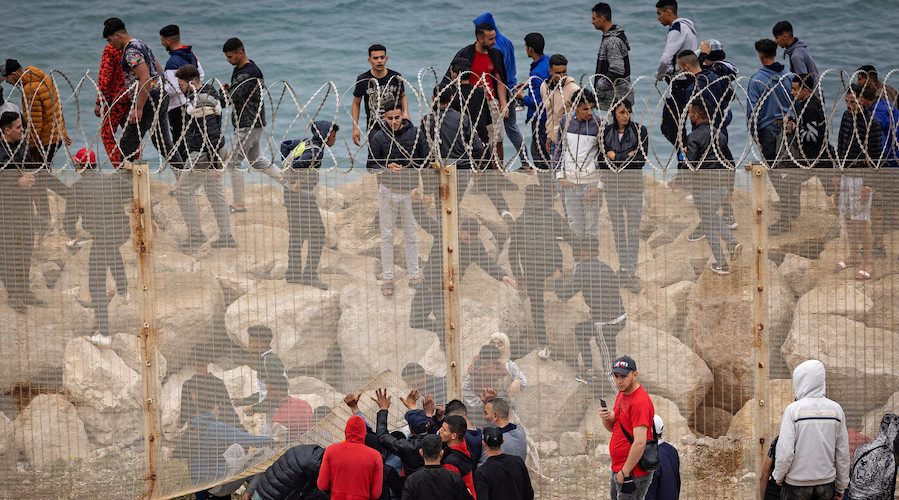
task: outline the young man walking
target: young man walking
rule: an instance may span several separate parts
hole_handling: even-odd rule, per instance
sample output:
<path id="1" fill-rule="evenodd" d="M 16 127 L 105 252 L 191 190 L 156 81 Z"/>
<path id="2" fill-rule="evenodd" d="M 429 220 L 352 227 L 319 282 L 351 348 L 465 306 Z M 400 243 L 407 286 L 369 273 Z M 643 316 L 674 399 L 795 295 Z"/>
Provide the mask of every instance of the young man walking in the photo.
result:
<path id="1" fill-rule="evenodd" d="M 611 500 L 643 500 L 652 481 L 653 472 L 642 471 L 638 463 L 644 452 L 647 440 L 651 439 L 654 414 L 654 408 L 649 396 L 639 383 L 636 362 L 630 357 L 625 355 L 616 359 L 611 366 L 614 379 L 618 392 L 612 409 L 603 406 L 599 411 L 604 427 L 612 433 L 609 448 L 612 461 L 611 467 L 613 474 L 610 487 Z"/>
<path id="2" fill-rule="evenodd" d="M 596 4 L 592 9 L 592 23 L 595 29 L 603 33 L 601 42 L 597 57 L 594 85 L 597 99 L 598 108 L 602 111 L 607 111 L 614 105 L 623 100 L 633 103 L 633 95 L 631 88 L 629 52 L 630 48 L 624 29 L 612 22 L 612 9 L 608 3 L 602 2 Z"/>
<path id="3" fill-rule="evenodd" d="M 668 27 L 665 46 L 656 71 L 656 79 L 670 81 L 670 95 L 666 100 L 660 130 L 668 141 L 675 146 L 685 135 L 685 130 L 678 127 L 679 121 L 686 108 L 688 98 L 686 91 L 690 81 L 684 78 L 676 78 L 678 71 L 676 57 L 685 50 L 695 51 L 697 47 L 696 30 L 691 20 L 679 17 L 678 12 L 678 4 L 676 0 L 659 0 L 656 4 L 657 19 L 664 26 Z"/>
<path id="4" fill-rule="evenodd" d="M 262 99 L 262 90 L 265 84 L 263 74 L 256 64 L 247 57 L 243 43 L 237 38 L 230 38 L 223 46 L 223 52 L 228 62 L 234 67 L 230 84 L 222 84 L 222 93 L 227 94 L 233 107 L 232 123 L 234 127 L 234 136 L 227 168 L 230 172 L 233 194 L 232 212 L 245 212 L 244 195 L 244 172 L 237 171 L 243 160 L 247 159 L 253 169 L 259 170 L 272 179 L 282 182 L 281 172 L 262 152 L 262 136 L 266 122 L 264 103 Z"/>
<path id="5" fill-rule="evenodd" d="M 530 123 L 532 132 L 531 154 L 535 167 L 542 169 L 549 169 L 550 154 L 546 147 L 546 114 L 543 108 L 540 88 L 543 82 L 549 80 L 549 57 L 544 54 L 545 40 L 541 33 L 528 33 L 524 38 L 526 53 L 533 61 L 530 66 L 529 78 L 527 83 L 520 83 L 515 97 L 527 108 L 526 123 Z"/>
<path id="6" fill-rule="evenodd" d="M 168 114 L 169 124 L 171 131 L 173 143 L 183 159 L 187 159 L 189 152 L 184 137 L 187 121 L 187 98 L 180 88 L 178 79 L 175 75 L 176 71 L 181 67 L 188 64 L 195 66 L 199 73 L 200 82 L 205 79 L 205 74 L 201 64 L 192 51 L 192 47 L 181 43 L 180 30 L 177 25 L 167 25 L 159 31 L 161 44 L 170 55 L 164 68 L 165 84 L 165 90 L 169 97 Z"/>

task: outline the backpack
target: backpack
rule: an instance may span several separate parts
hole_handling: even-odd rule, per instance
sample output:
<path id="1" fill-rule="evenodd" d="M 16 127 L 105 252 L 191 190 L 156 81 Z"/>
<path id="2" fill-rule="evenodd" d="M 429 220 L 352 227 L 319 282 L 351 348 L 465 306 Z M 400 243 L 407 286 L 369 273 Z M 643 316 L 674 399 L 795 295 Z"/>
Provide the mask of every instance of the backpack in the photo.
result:
<path id="1" fill-rule="evenodd" d="M 643 454 L 638 462 L 638 466 L 644 471 L 649 472 L 654 471 L 659 468 L 660 463 L 658 445 L 658 435 L 653 425 L 653 439 L 647 440 Z M 633 438 L 622 426 L 621 429 L 629 443 L 633 444 L 634 440 Z"/>
<path id="2" fill-rule="evenodd" d="M 863 449 L 864 444 L 856 450 L 856 455 L 850 471 L 850 483 L 849 492 L 852 499 L 877 500 L 890 500 L 894 498 L 897 469 L 896 457 L 887 444 L 880 444 L 869 449 Z"/>

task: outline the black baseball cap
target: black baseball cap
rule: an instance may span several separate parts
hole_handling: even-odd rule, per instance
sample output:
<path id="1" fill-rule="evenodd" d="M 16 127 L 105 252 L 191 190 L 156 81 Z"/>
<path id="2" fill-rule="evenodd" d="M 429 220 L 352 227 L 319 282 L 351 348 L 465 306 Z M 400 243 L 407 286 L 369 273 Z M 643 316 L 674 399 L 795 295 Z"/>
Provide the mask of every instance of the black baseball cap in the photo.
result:
<path id="1" fill-rule="evenodd" d="M 637 371 L 637 367 L 635 361 L 629 356 L 625 355 L 618 358 L 613 362 L 612 367 L 612 372 L 627 376 L 631 371 Z"/>
<path id="2" fill-rule="evenodd" d="M 484 427 L 482 431 L 483 436 L 483 440 L 486 445 L 492 447 L 497 447 L 503 444 L 503 434 L 502 429 L 494 424 L 491 424 Z"/>

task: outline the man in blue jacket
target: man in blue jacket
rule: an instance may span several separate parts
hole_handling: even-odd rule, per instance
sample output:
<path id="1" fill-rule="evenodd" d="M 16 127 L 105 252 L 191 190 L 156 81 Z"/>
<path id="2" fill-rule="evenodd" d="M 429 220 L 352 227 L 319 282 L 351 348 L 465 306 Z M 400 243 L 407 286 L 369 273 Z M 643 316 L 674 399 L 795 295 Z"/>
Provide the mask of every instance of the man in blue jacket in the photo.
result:
<path id="1" fill-rule="evenodd" d="M 329 121 L 319 120 L 311 125 L 311 136 L 302 140 L 289 140 L 281 143 L 280 149 L 285 165 L 290 168 L 285 169 L 284 199 L 287 210 L 289 229 L 288 266 L 286 274 L 286 282 L 307 285 L 326 290 L 329 286 L 320 280 L 317 270 L 325 237 L 325 231 L 317 205 L 313 189 L 318 184 L 319 176 L 318 170 L 324 156 L 324 148 L 333 146 L 336 141 L 337 125 Z M 301 253 L 302 245 L 305 240 L 310 241 L 304 269 Z"/>
<path id="2" fill-rule="evenodd" d="M 681 480 L 679 468 L 679 458 L 677 450 L 669 443 L 662 439 L 662 433 L 664 425 L 663 419 L 656 413 L 653 423 L 654 428 L 658 436 L 659 468 L 654 471 L 651 483 L 644 500 L 678 500 L 681 487 Z"/>
<path id="3" fill-rule="evenodd" d="M 473 21 L 475 26 L 484 23 L 491 25 L 495 31 L 496 35 L 496 43 L 494 47 L 501 52 L 506 71 L 506 91 L 515 88 L 517 84 L 516 71 L 516 67 L 513 43 L 506 37 L 500 33 L 493 18 L 492 14 L 488 12 L 477 16 Z M 522 148 L 523 140 L 522 134 L 518 127 L 516 117 L 516 111 L 514 105 L 510 105 L 507 113 L 504 117 L 504 128 L 507 135 L 520 158 L 523 166 L 527 166 L 529 164 L 526 151 Z"/>
<path id="4" fill-rule="evenodd" d="M 791 97 L 791 85 L 790 72 L 780 63 L 776 61 L 777 44 L 771 39 L 763 39 L 756 42 L 755 46 L 759 59 L 763 66 L 751 77 L 747 92 L 747 118 L 749 131 L 761 151 L 763 159 L 769 168 L 773 167 L 782 145 L 783 122 L 790 115 Z M 776 172 L 769 177 L 780 199 L 779 209 L 780 215 L 778 222 L 770 227 L 768 231 L 775 235 L 788 231 L 792 223 L 799 215 L 799 194 L 800 182 L 798 177 L 789 174 L 783 175 Z"/>
<path id="5" fill-rule="evenodd" d="M 544 54 L 545 41 L 542 34 L 534 32 L 525 36 L 524 40 L 527 55 L 533 60 L 530 66 L 529 78 L 527 82 L 523 82 L 517 86 L 518 90 L 515 96 L 527 108 L 526 123 L 531 123 L 532 135 L 531 154 L 535 167 L 539 168 L 548 169 L 550 164 L 550 154 L 546 147 L 546 114 L 542 106 L 542 97 L 540 91 L 540 87 L 543 82 L 549 79 L 549 57 Z"/>

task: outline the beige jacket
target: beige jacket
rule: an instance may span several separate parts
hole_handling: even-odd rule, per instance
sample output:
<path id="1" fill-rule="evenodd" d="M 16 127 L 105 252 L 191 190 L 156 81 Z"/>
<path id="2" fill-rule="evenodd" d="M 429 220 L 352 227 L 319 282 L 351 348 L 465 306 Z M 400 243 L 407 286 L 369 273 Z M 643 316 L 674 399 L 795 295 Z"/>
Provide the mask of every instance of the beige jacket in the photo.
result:
<path id="1" fill-rule="evenodd" d="M 580 88 L 575 82 L 573 78 L 565 76 L 562 80 L 559 85 L 551 89 L 549 87 L 550 80 L 544 81 L 541 85 L 540 90 L 542 98 L 542 102 L 547 114 L 546 126 L 547 136 L 552 142 L 556 142 L 562 117 L 573 109 L 571 104 L 573 96 Z"/>

